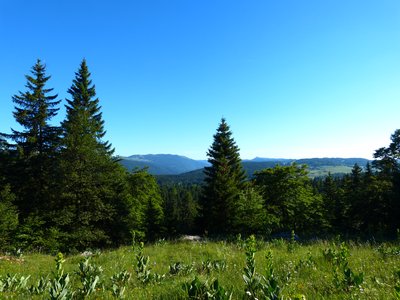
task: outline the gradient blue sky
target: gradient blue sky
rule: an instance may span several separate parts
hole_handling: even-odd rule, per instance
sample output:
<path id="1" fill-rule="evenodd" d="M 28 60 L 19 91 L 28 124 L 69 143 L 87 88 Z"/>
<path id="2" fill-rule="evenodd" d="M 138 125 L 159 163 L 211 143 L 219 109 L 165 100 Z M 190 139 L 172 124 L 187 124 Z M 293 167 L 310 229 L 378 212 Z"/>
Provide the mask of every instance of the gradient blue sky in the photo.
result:
<path id="1" fill-rule="evenodd" d="M 390 134 L 400 126 L 400 1 L 392 0 L 256 1 L 189 0 L 103 1 L 42 1 L 0 0 L 0 132 L 10 132 L 10 127 L 18 128 L 13 119 L 12 95 L 25 90 L 25 76 L 39 57 L 46 63 L 48 74 L 52 76 L 48 86 L 53 87 L 61 100 L 68 96 L 66 92 L 82 59 L 86 58 L 100 99 L 108 137 L 119 155 L 158 153 L 179 154 L 198 159 L 204 159 L 221 117 L 225 117 L 241 150 L 241 158 L 266 157 L 300 158 L 313 157 L 372 157 L 374 150 L 389 143 Z M 64 103 L 54 124 L 64 119 Z"/>

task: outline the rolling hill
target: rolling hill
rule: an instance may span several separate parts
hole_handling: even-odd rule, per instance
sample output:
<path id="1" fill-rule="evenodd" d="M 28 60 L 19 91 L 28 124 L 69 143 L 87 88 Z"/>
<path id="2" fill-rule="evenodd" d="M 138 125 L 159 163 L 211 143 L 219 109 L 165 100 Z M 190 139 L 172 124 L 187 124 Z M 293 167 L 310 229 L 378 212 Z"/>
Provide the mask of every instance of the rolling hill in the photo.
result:
<path id="1" fill-rule="evenodd" d="M 206 161 L 200 161 L 191 159 L 183 156 L 168 154 L 149 154 L 145 155 L 132 155 L 128 157 L 120 157 L 120 163 L 130 171 L 137 168 L 148 168 L 149 173 L 156 175 L 175 175 L 192 171 L 197 169 L 201 169 L 208 164 Z"/>
<path id="2" fill-rule="evenodd" d="M 136 168 L 148 168 L 149 172 L 157 177 L 158 181 L 163 184 L 178 183 L 186 184 L 195 183 L 202 183 L 204 176 L 203 169 L 208 163 L 203 160 L 194 160 L 183 156 L 167 154 L 150 154 L 146 155 L 135 155 L 121 158 L 120 163 L 130 171 Z M 257 171 L 267 168 L 271 168 L 278 164 L 281 165 L 288 165 L 294 162 L 298 164 L 304 164 L 308 165 L 310 177 L 326 176 L 328 173 L 335 174 L 345 174 L 351 172 L 352 167 L 357 164 L 363 167 L 370 161 L 363 158 L 321 158 L 295 159 L 289 159 L 263 158 L 257 157 L 251 160 L 243 160 L 243 166 L 249 178 Z"/>
<path id="3" fill-rule="evenodd" d="M 350 172 L 355 163 L 356 163 L 363 167 L 367 164 L 368 160 L 360 158 L 349 159 L 335 158 L 324 158 L 314 158 L 316 159 L 292 160 L 284 159 L 280 161 L 271 160 L 259 161 L 261 160 L 253 161 L 243 161 L 243 167 L 248 177 L 251 178 L 254 172 L 262 170 L 266 168 L 271 168 L 278 164 L 281 165 L 288 165 L 294 162 L 298 164 L 308 164 L 309 176 L 312 178 L 323 176 L 327 176 L 330 172 L 333 175 L 342 175 Z M 160 175 L 156 176 L 159 183 L 162 184 L 172 184 L 176 183 L 187 184 L 201 184 L 204 178 L 203 168 L 198 170 L 194 170 L 186 173 L 174 175 Z"/>

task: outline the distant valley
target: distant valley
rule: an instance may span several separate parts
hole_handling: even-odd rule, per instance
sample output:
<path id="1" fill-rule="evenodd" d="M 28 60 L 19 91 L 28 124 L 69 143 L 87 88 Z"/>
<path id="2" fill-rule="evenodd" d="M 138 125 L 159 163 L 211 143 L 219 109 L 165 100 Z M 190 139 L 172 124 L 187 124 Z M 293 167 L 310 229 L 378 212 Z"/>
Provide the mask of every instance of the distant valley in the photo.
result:
<path id="1" fill-rule="evenodd" d="M 204 179 L 203 168 L 208 165 L 208 162 L 203 160 L 194 160 L 184 156 L 168 154 L 149 154 L 147 155 L 134 155 L 127 157 L 120 157 L 120 163 L 130 171 L 135 169 L 148 168 L 149 173 L 155 175 L 160 183 L 199 183 Z M 310 177 L 324 176 L 330 173 L 336 175 L 350 173 L 352 168 L 356 163 L 363 167 L 370 161 L 363 158 L 315 158 L 303 159 L 263 158 L 257 157 L 251 160 L 243 160 L 243 166 L 249 178 L 257 171 L 267 168 L 271 168 L 277 165 L 288 165 L 294 162 L 298 164 L 305 164 L 309 166 Z"/>

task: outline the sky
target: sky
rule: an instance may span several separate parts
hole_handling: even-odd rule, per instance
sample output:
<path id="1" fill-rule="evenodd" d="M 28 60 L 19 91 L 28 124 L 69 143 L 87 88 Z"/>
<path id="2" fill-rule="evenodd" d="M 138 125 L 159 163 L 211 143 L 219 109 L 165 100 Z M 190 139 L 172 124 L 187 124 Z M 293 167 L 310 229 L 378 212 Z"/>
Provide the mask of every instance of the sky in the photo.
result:
<path id="1" fill-rule="evenodd" d="M 87 61 L 101 106 L 107 132 L 106 139 L 112 143 L 118 155 L 169 153 L 182 155 L 196 159 L 205 159 L 221 118 L 226 118 L 243 159 L 266 157 L 275 158 L 362 157 L 371 159 L 375 150 L 390 144 L 390 136 L 400 125 L 400 0 L 340 0 L 308 1 L 288 0 L 276 1 L 196 0 L 96 1 L 92 0 L 46 1 L 0 0 L 0 132 L 10 132 L 11 128 L 19 129 L 13 118 L 12 96 L 25 91 L 26 76 L 39 57 L 44 63 L 50 76 L 47 87 L 52 88 L 62 101 L 59 113 L 51 122 L 58 125 L 64 118 L 67 91 L 83 58 Z"/>

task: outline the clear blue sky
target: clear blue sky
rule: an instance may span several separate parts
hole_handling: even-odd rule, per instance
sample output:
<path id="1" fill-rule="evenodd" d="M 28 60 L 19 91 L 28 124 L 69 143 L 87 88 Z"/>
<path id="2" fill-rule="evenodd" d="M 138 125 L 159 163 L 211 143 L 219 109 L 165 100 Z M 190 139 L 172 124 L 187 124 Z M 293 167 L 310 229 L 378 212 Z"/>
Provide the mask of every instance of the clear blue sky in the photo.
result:
<path id="1" fill-rule="evenodd" d="M 46 63 L 48 74 L 52 76 L 48 86 L 53 87 L 62 100 L 68 96 L 66 92 L 82 59 L 86 58 L 100 99 L 108 137 L 119 155 L 157 153 L 179 154 L 198 159 L 204 159 L 221 117 L 225 117 L 241 150 L 241 158 L 266 157 L 303 158 L 308 157 L 371 157 L 375 149 L 388 145 L 391 132 L 400 127 L 400 0 L 377 0 L 276 1 L 190 0 L 94 1 L 90 0 L 56 1 L 0 0 L 0 132 L 10 132 L 10 127 L 18 128 L 13 120 L 11 96 L 25 89 L 25 76 L 39 57 Z M 55 123 L 64 118 L 64 104 Z"/>

